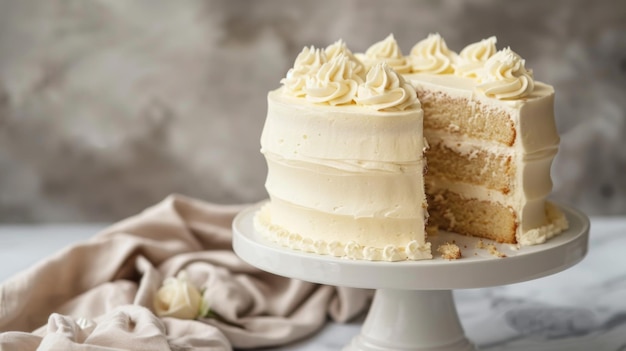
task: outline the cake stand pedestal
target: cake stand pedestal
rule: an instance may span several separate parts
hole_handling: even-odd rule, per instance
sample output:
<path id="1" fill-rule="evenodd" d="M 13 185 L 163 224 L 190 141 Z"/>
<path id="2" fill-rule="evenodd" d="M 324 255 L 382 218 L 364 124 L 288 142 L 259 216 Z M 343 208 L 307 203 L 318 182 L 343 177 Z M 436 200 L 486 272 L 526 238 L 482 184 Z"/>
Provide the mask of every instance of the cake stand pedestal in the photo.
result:
<path id="1" fill-rule="evenodd" d="M 322 284 L 372 289 L 376 289 L 375 297 L 361 331 L 344 350 L 349 351 L 471 351 L 476 349 L 464 334 L 452 296 L 452 290 L 496 286 L 526 281 L 556 273 L 572 266 L 582 260 L 587 251 L 589 228 L 589 219 L 578 210 L 559 205 L 569 221 L 569 229 L 541 245 L 518 248 L 513 245 L 493 243 L 489 241 L 445 232 L 430 238 L 435 256 L 437 246 L 442 243 L 454 241 L 461 249 L 464 257 L 458 260 L 447 260 L 437 257 L 431 260 L 391 262 L 352 260 L 291 250 L 282 247 L 261 236 L 254 228 L 253 221 L 254 215 L 261 205 L 257 205 L 242 211 L 233 222 L 233 248 L 237 255 L 250 264 L 268 272 L 283 276 Z M 491 243 L 499 254 L 507 256 L 502 259 L 486 248 Z"/>

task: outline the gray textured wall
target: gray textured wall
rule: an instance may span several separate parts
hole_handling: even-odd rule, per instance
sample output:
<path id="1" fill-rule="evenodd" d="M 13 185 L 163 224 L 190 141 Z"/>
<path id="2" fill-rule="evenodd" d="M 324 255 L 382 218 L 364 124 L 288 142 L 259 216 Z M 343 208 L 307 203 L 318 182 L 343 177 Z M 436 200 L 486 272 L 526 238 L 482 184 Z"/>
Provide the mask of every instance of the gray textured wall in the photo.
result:
<path id="1" fill-rule="evenodd" d="M 263 200 L 266 165 L 258 152 L 258 140 L 265 115 L 265 93 L 277 86 L 303 45 L 325 46 L 342 37 L 354 51 L 362 51 L 393 31 L 404 53 L 430 32 L 440 32 L 452 49 L 459 51 L 465 44 L 496 34 L 499 47 L 510 46 L 524 57 L 537 78 L 557 88 L 557 121 L 563 144 L 553 168 L 554 197 L 594 214 L 626 214 L 626 2 L 620 1 L 306 1 L 210 1 L 0 0 L 0 222 L 81 221 L 111 221 L 132 214 L 175 191 L 221 204 Z"/>

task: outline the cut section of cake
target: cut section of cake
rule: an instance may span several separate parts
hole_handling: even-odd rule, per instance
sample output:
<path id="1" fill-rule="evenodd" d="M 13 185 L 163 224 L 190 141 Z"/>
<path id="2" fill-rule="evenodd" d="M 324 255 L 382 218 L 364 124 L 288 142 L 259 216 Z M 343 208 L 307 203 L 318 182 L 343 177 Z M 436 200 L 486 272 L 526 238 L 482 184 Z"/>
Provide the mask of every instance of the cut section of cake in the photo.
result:
<path id="1" fill-rule="evenodd" d="M 372 66 L 364 78 L 362 66 L 347 50 L 341 41 L 325 50 L 307 48 L 299 55 L 280 88 L 268 94 L 268 112 L 261 139 L 261 149 L 269 168 L 265 186 L 271 199 L 256 215 L 255 226 L 262 234 L 286 247 L 299 250 L 356 259 L 395 261 L 433 258 L 425 236 L 426 201 L 423 180 L 424 164 L 423 113 L 413 86 L 385 63 Z"/>
<path id="2" fill-rule="evenodd" d="M 496 52 L 494 37 L 469 45 L 458 56 L 450 52 L 440 35 L 432 35 L 417 44 L 411 52 L 411 62 L 430 62 L 429 67 L 437 67 L 439 72 L 450 72 L 450 67 L 454 67 L 454 74 L 433 72 L 426 69 L 404 76 L 415 85 L 424 111 L 424 133 L 430 145 L 427 155 L 428 167 L 426 182 L 431 223 L 449 231 L 491 239 L 505 243 L 528 245 L 540 243 L 567 228 L 567 222 L 558 209 L 546 200 L 552 189 L 550 167 L 559 145 L 554 114 L 554 89 L 549 85 L 534 81 L 532 71 L 525 69 L 525 60 L 508 48 Z"/>
<path id="3" fill-rule="evenodd" d="M 425 181 L 428 200 L 429 225 L 448 231 L 491 239 L 504 243 L 529 245 L 541 243 L 567 228 L 567 221 L 557 207 L 545 200 L 552 188 L 550 168 L 559 144 L 553 109 L 554 101 L 554 89 L 549 85 L 534 81 L 532 71 L 525 69 L 525 61 L 510 49 L 496 51 L 497 38 L 491 37 L 469 45 L 458 54 L 450 49 L 439 34 L 431 34 L 413 46 L 405 61 L 401 60 L 400 50 L 392 36 L 372 45 L 364 54 L 354 54 L 363 58 L 366 66 L 380 62 L 409 62 L 412 71 L 403 75 L 415 86 L 424 111 L 424 134 L 430 146 L 426 153 L 428 168 Z"/>

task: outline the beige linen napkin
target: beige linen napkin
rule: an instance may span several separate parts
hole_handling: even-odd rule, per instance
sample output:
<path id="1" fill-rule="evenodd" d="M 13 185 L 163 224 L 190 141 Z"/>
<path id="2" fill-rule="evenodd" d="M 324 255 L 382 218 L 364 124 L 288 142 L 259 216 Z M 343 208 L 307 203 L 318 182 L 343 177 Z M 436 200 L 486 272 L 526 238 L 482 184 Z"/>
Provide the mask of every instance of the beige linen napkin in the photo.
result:
<path id="1" fill-rule="evenodd" d="M 0 286 L 0 350 L 7 350 L 211 350 L 228 350 L 232 347 L 249 348 L 283 345 L 310 335 L 322 327 L 328 316 L 337 321 L 347 321 L 365 310 L 372 295 L 371 291 L 319 285 L 281 277 L 257 269 L 240 260 L 231 249 L 231 221 L 244 206 L 226 206 L 210 204 L 178 195 L 172 195 L 152 208 L 112 226 L 87 241 L 67 248 L 10 279 Z M 203 290 L 203 296 L 210 304 L 212 316 L 195 320 L 179 319 L 171 317 L 159 318 L 154 314 L 154 296 L 166 277 L 175 277 L 181 271 L 185 272 L 190 283 Z"/>

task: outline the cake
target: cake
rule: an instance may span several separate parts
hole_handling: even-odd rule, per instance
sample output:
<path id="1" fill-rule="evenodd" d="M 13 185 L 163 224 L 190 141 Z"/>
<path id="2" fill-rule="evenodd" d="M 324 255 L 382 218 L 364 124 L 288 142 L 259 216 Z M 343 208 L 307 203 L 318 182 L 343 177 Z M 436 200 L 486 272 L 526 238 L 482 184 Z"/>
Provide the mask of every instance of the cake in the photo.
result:
<path id="1" fill-rule="evenodd" d="M 280 88 L 268 93 L 268 111 L 261 138 L 261 149 L 269 168 L 265 186 L 271 199 L 256 216 L 257 228 L 269 238 L 289 248 L 347 258 L 391 261 L 431 258 L 430 244 L 426 243 L 424 230 L 426 202 L 423 181 L 424 162 L 423 114 L 413 86 L 385 63 L 375 64 L 367 72 L 351 56 L 344 43 L 339 42 L 326 49 L 305 48 L 299 55 Z"/>
<path id="2" fill-rule="evenodd" d="M 425 226 L 518 245 L 538 244 L 567 228 L 567 222 L 557 207 L 545 200 L 551 189 L 550 166 L 559 144 L 553 116 L 553 87 L 533 80 L 531 71 L 525 69 L 524 60 L 510 49 L 495 50 L 495 36 L 470 45 L 457 54 L 449 50 L 441 36 L 434 34 L 416 44 L 407 56 L 403 55 L 392 35 L 373 45 L 364 53 L 353 54 L 341 40 L 324 49 L 304 47 L 278 89 L 268 93 L 268 111 L 261 138 L 261 149 L 269 168 L 265 186 L 271 199 L 255 215 L 255 227 L 261 234 L 287 248 L 347 258 L 390 261 L 430 259 L 432 255 Z"/>
<path id="3" fill-rule="evenodd" d="M 415 87 L 424 112 L 424 135 L 430 146 L 426 153 L 428 168 L 425 179 L 428 202 L 429 224 L 443 230 L 490 239 L 503 243 L 526 245 L 538 244 L 563 231 L 567 226 L 566 219 L 556 206 L 546 200 L 552 189 L 550 167 L 559 145 L 554 116 L 554 88 L 544 83 L 534 81 L 532 71 L 526 69 L 524 60 L 509 48 L 497 50 L 494 36 L 469 45 L 458 54 L 450 50 L 440 35 L 432 34 L 413 46 L 408 56 L 403 56 L 393 35 L 374 45 L 361 56 L 365 65 L 386 61 L 388 55 L 391 63 L 400 64 L 399 58 L 404 57 L 411 70 L 404 75 Z"/>

